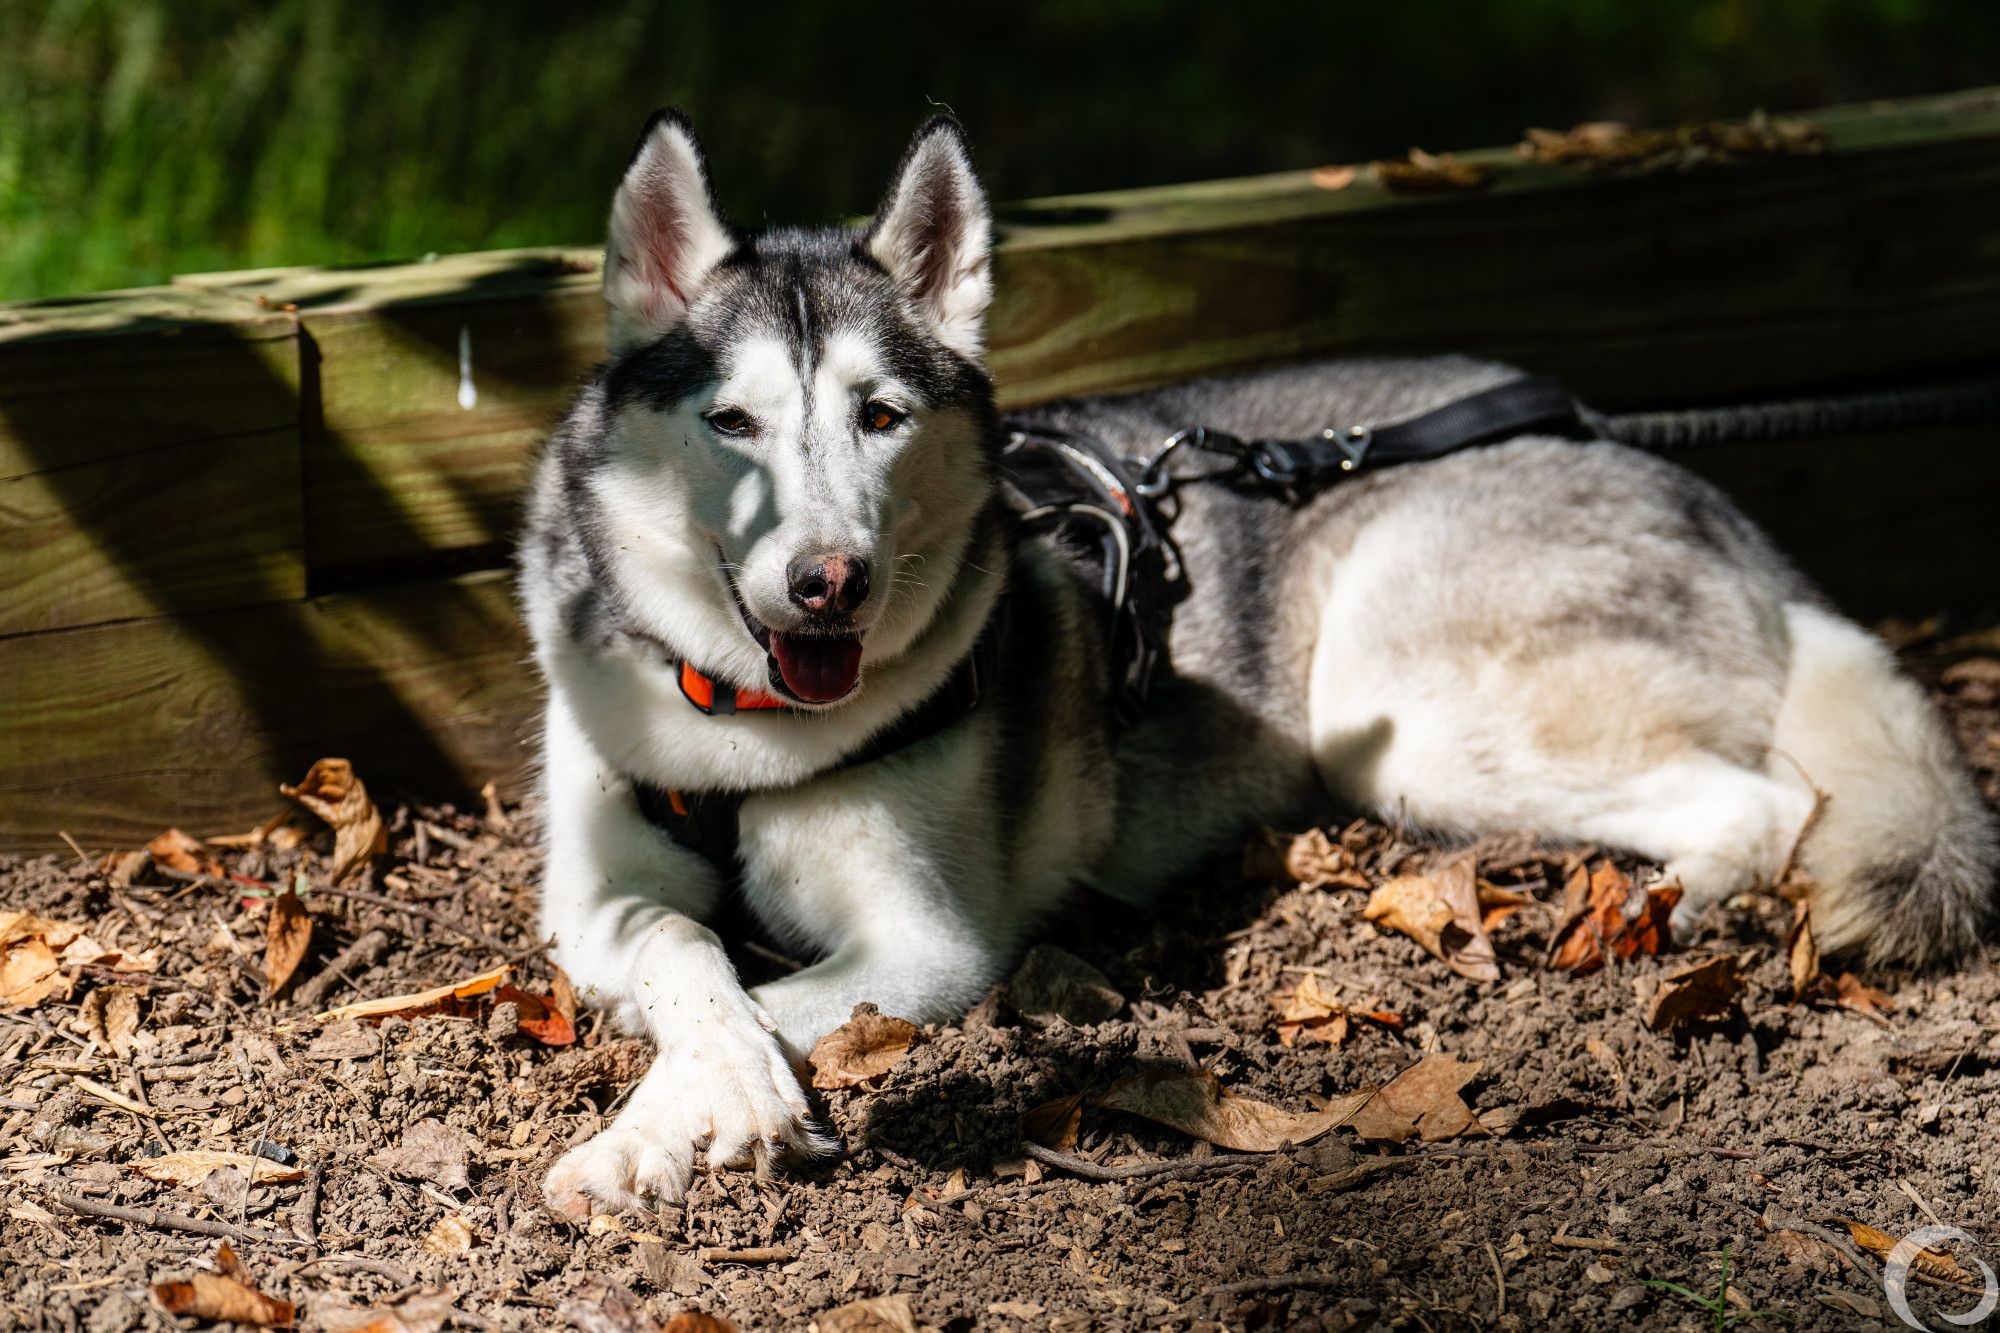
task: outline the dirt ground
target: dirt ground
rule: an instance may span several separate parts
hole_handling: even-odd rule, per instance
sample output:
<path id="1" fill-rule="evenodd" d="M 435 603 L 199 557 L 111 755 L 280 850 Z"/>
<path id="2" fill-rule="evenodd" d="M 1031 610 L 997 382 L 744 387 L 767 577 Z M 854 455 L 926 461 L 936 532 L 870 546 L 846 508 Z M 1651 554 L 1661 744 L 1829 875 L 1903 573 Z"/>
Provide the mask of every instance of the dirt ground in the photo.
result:
<path id="1" fill-rule="evenodd" d="M 1877 1256 L 1853 1242 L 1850 1219 L 1897 1236 L 1936 1219 L 1991 1240 L 2000 1136 L 2000 972 L 1993 952 L 1943 977 L 1867 976 L 1894 999 L 1885 1012 L 1790 1000 L 1787 903 L 1758 899 L 1691 953 L 1739 955 L 1747 982 L 1739 1014 L 1666 1035 L 1648 1030 L 1646 998 L 1688 956 L 1631 957 L 1585 977 L 1542 967 L 1568 873 L 1588 852 L 1539 851 L 1519 838 L 1481 844 L 1480 875 L 1535 899 L 1495 928 L 1501 981 L 1475 982 L 1361 916 L 1370 886 L 1441 860 L 1378 824 L 1332 829 L 1339 883 L 1310 888 L 1277 875 L 1261 854 L 1196 877 L 1168 908 L 1144 918 L 1085 901 L 1044 933 L 1100 970 L 1119 994 L 1111 1019 L 1023 1018 L 1004 986 L 957 1026 L 929 1030 L 902 1063 L 870 1085 L 820 1094 L 846 1156 L 800 1174 L 702 1174 L 685 1206 L 575 1228 L 539 1204 L 539 1179 L 558 1154 L 605 1124 L 648 1052 L 582 1016 L 568 1046 L 537 1040 L 533 1003 L 462 1000 L 459 1014 L 317 1021 L 315 1009 L 457 982 L 505 961 L 528 996 L 550 995 L 555 980 L 531 933 L 534 810 L 508 803 L 499 818 L 380 794 L 390 848 L 345 895 L 324 890 L 330 836 L 214 852 L 245 881 L 306 884 L 313 943 L 282 999 L 266 998 L 268 906 L 245 886 L 139 868 L 123 888 L 89 855 L 0 863 L 0 906 L 84 926 L 105 951 L 157 952 L 150 974 L 83 969 L 68 996 L 0 1013 L 0 1327 L 102 1332 L 196 1326 L 164 1312 L 148 1285 L 207 1271 L 222 1232 L 263 1292 L 295 1302 L 302 1328 L 639 1329 L 696 1310 L 754 1329 L 910 1327 L 897 1301 L 837 1312 L 874 1297 L 903 1295 L 915 1326 L 945 1329 L 1222 1328 L 1896 1328 Z M 1384 1147 L 1338 1129 L 1305 1146 L 1245 1156 L 1087 1101 L 1067 1166 L 1026 1156 L 1021 1115 L 1062 1095 L 1098 1093 L 1132 1070 L 1200 1066 L 1235 1093 L 1294 1109 L 1390 1079 L 1431 1050 L 1480 1063 L 1464 1095 L 1495 1133 Z M 1944 639 L 1934 630 L 1906 653 L 1951 712 L 1990 801 L 2000 797 L 2000 634 Z M 1402 1026 L 1356 1019 L 1344 1044 L 1279 1038 L 1277 1006 L 1309 976 L 1356 1011 L 1394 1011 Z M 240 1162 L 195 1185 L 155 1183 L 139 1167 L 193 1148 L 260 1155 L 294 1178 L 255 1184 Z M 1910 1287 L 1917 1313 L 1967 1311 L 1979 1297 L 1933 1281 Z M 112 1050 L 116 1005 L 90 995 L 118 984 L 138 986 L 137 1031 Z M 1727 1254 L 1729 1294 L 1716 1314 L 1654 1280 L 1715 1294 Z"/>

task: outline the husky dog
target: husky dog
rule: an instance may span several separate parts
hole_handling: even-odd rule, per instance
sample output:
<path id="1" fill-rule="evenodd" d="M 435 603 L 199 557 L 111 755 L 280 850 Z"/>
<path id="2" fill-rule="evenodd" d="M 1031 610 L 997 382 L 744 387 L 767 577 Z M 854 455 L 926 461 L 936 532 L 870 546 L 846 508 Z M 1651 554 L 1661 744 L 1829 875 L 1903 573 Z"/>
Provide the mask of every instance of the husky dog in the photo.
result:
<path id="1" fill-rule="evenodd" d="M 611 348 L 540 459 L 522 553 L 522 601 L 547 683 L 543 927 L 586 996 L 658 1043 L 658 1057 L 611 1126 L 562 1157 L 545 1182 L 551 1204 L 572 1217 L 681 1196 L 700 1152 L 715 1166 L 823 1151 L 794 1062 L 862 1000 L 917 1021 L 950 1020 L 1002 975 L 1040 917 L 1081 884 L 1136 903 L 1258 824 L 1308 819 L 1330 796 L 1449 837 L 1515 829 L 1635 850 L 1684 886 L 1678 929 L 1796 860 L 1811 879 L 1818 940 L 1881 961 L 1939 963 L 1973 946 L 1991 916 L 1996 834 L 1937 713 L 1874 637 L 1837 615 L 1723 494 L 1673 465 L 1613 443 L 1527 437 L 1347 480 L 1298 505 L 1192 479 L 1200 463 L 1178 458 L 1173 532 L 1186 580 L 1148 717 L 1121 729 L 1110 718 L 1113 667 L 1094 585 L 1072 551 L 1026 534 L 1000 492 L 1001 427 L 981 355 L 990 292 L 990 215 L 958 126 L 942 117 L 920 130 L 866 228 L 739 233 L 719 216 L 689 124 L 662 112 L 616 190 L 604 270 Z M 1173 431 L 1199 423 L 1250 438 L 1299 438 L 1336 424 L 1395 422 L 1517 377 L 1507 366 L 1449 358 L 1326 362 L 1039 410 L 1027 419 L 1145 456 Z M 774 934 L 819 961 L 746 992 L 709 923 L 731 892 Z M 734 794 L 735 843 L 725 858 L 691 851 L 651 818 L 648 793 Z M 947 690 L 984 643 L 990 660 L 976 703 L 905 745 L 879 743 Z"/>

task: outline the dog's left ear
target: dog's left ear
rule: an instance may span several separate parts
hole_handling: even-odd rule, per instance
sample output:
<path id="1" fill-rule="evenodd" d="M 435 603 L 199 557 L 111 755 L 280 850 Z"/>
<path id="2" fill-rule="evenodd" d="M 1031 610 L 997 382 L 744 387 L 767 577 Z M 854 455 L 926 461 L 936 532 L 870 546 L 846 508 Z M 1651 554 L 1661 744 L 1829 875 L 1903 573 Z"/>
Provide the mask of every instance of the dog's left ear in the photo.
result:
<path id="1" fill-rule="evenodd" d="M 917 132 L 863 241 L 868 251 L 913 298 L 943 343 L 970 358 L 978 359 L 983 344 L 983 317 L 991 297 L 991 217 L 960 125 L 948 115 L 934 116 Z"/>

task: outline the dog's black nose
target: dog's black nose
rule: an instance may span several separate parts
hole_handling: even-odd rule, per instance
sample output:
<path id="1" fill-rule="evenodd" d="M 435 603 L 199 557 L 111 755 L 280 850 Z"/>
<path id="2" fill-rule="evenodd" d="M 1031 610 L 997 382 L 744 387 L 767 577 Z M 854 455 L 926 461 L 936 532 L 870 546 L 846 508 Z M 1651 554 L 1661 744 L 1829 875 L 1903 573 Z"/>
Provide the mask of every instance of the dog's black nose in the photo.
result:
<path id="1" fill-rule="evenodd" d="M 863 604 L 869 592 L 868 564 L 859 556 L 841 553 L 797 557 L 788 567 L 790 599 L 802 609 L 812 613 L 851 614 Z"/>

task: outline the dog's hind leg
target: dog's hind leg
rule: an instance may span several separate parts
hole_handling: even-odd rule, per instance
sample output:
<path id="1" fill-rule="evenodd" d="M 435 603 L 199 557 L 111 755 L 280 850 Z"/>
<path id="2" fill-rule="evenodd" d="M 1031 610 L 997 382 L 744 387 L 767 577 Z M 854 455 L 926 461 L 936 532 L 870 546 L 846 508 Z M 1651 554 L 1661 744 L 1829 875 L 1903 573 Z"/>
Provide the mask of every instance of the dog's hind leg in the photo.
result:
<path id="1" fill-rule="evenodd" d="M 673 845 L 641 818 L 627 781 L 605 765 L 556 694 L 549 705 L 546 740 L 547 859 L 541 926 L 555 940 L 554 959 L 574 978 L 584 999 L 612 1010 L 625 1026 L 655 1038 L 659 1055 L 611 1126 L 562 1157 L 545 1180 L 546 1198 L 560 1213 L 581 1220 L 596 1206 L 614 1210 L 681 1198 L 703 1145 L 713 1163 L 818 1151 L 824 1146 L 810 1125 L 808 1105 L 764 1011 L 747 996 L 716 935 L 701 923 L 717 897 L 713 871 L 706 862 Z"/>

